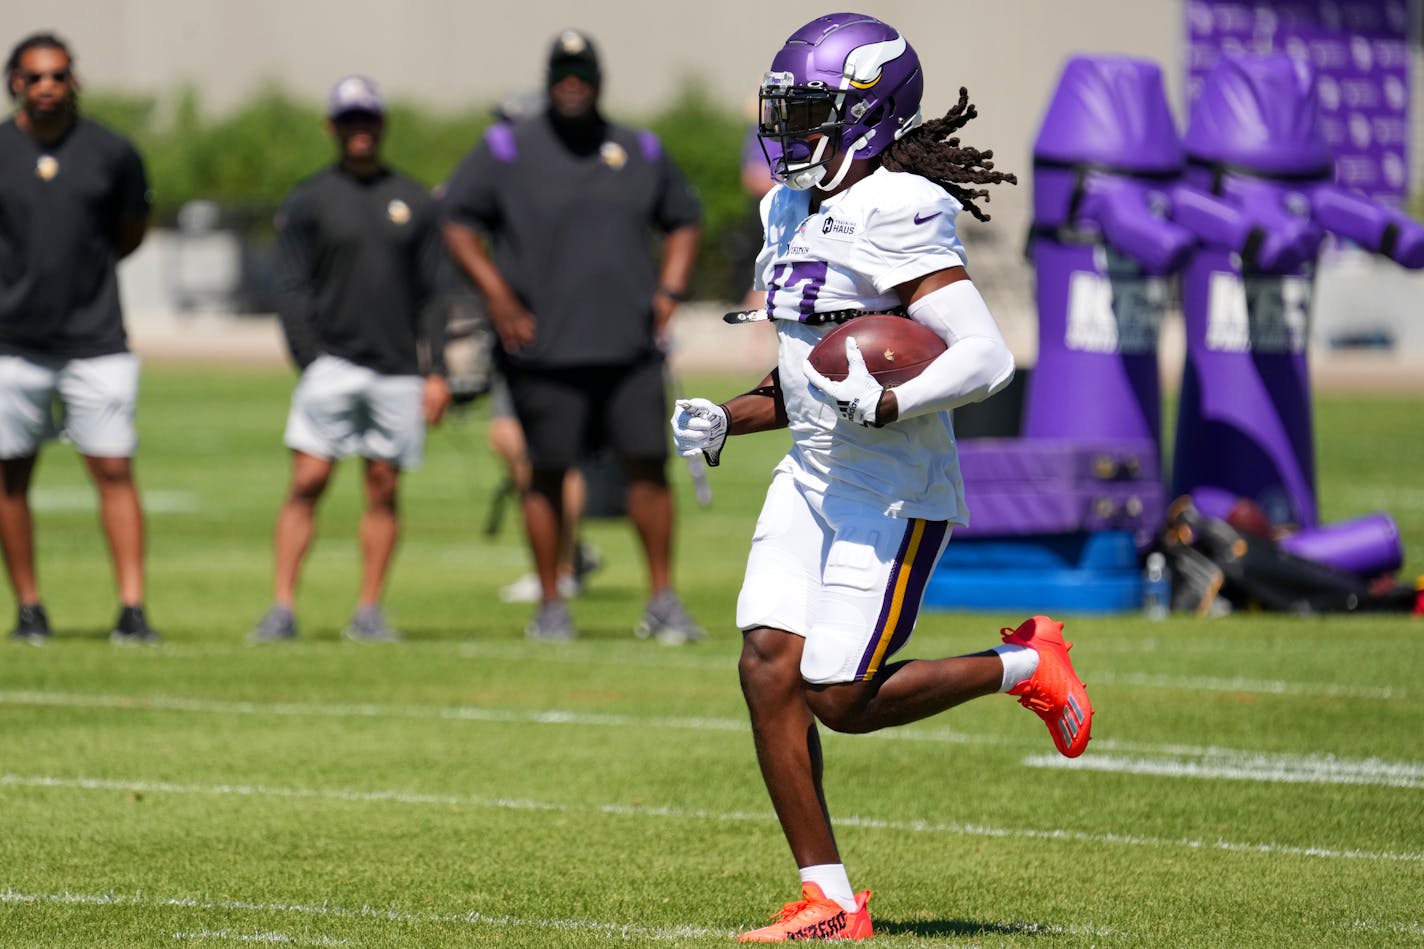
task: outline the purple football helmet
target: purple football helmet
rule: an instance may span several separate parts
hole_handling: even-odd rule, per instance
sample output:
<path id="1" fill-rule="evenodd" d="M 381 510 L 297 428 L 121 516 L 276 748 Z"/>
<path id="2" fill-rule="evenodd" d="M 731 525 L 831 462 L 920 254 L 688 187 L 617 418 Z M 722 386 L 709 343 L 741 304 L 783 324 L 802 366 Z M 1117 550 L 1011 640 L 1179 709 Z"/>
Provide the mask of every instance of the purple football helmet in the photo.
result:
<path id="1" fill-rule="evenodd" d="M 773 177 L 794 189 L 832 189 L 842 181 L 852 159 L 876 156 L 921 121 L 922 72 L 917 54 L 894 28 L 866 14 L 838 13 L 817 18 L 793 33 L 776 55 L 760 86 L 760 134 Z M 837 170 L 830 167 L 838 155 L 847 155 Z"/>

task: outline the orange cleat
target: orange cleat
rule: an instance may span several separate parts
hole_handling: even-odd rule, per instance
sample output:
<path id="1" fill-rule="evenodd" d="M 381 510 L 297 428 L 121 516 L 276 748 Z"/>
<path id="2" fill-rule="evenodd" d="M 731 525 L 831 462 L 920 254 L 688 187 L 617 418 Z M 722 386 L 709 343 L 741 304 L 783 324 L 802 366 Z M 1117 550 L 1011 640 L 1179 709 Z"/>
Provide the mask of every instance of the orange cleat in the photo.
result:
<path id="1" fill-rule="evenodd" d="M 1020 704 L 1033 711 L 1046 723 L 1057 750 L 1067 758 L 1082 755 L 1090 739 L 1093 710 L 1086 689 L 1073 668 L 1068 652 L 1074 646 L 1062 638 L 1063 624 L 1040 614 L 1027 620 L 1015 630 L 1003 629 L 1001 633 L 1004 642 L 1033 648 L 1039 654 L 1039 663 L 1034 675 L 1010 690 L 1009 694 L 1019 696 Z"/>
<path id="2" fill-rule="evenodd" d="M 868 889 L 856 895 L 856 910 L 848 913 L 836 902 L 825 897 L 821 889 L 815 883 L 802 883 L 802 899 L 786 904 L 774 917 L 771 925 L 741 934 L 738 942 L 778 942 L 792 940 L 844 939 L 853 940 L 869 939 L 874 933 L 867 906 L 871 893 Z"/>

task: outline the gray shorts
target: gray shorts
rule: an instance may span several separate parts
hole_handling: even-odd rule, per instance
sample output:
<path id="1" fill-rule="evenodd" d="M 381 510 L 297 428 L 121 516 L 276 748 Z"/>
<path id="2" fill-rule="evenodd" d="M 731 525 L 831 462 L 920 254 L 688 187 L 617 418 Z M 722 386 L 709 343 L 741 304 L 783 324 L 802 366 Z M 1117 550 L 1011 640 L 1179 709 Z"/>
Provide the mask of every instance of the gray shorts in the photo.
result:
<path id="1" fill-rule="evenodd" d="M 508 385 L 503 374 L 495 373 L 491 375 L 491 382 L 489 391 L 490 401 L 490 414 L 491 420 L 500 419 L 515 419 L 516 415 Z"/>
<path id="2" fill-rule="evenodd" d="M 403 470 L 417 467 L 422 460 L 425 429 L 423 414 L 423 378 L 413 375 L 387 375 L 334 356 L 322 355 L 306 368 L 294 392 L 284 438 L 286 446 L 320 458 L 335 459 L 355 455 L 370 459 L 391 462 Z"/>
<path id="3" fill-rule="evenodd" d="M 36 454 L 44 440 L 58 436 L 72 443 L 81 454 L 92 457 L 132 457 L 137 447 L 135 417 L 140 363 L 136 355 L 127 352 L 88 358 L 49 358 L 0 355 L 0 459 L 24 458 Z"/>

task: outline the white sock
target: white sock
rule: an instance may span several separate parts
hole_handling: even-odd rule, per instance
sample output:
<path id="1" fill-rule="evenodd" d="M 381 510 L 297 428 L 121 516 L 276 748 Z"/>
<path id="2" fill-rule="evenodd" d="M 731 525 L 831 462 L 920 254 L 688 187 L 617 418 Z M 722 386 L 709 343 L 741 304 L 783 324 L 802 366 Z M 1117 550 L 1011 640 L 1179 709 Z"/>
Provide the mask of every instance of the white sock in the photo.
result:
<path id="1" fill-rule="evenodd" d="M 800 869 L 800 878 L 802 883 L 814 883 L 819 886 L 826 898 L 835 902 L 848 912 L 854 912 L 856 908 L 855 900 L 844 864 L 811 865 Z"/>
<path id="2" fill-rule="evenodd" d="M 999 655 L 1003 666 L 1003 676 L 1000 691 L 1006 693 L 1020 683 L 1032 677 L 1038 667 L 1039 655 L 1037 651 L 1027 646 L 1016 644 L 1003 644 L 993 648 L 993 652 Z"/>

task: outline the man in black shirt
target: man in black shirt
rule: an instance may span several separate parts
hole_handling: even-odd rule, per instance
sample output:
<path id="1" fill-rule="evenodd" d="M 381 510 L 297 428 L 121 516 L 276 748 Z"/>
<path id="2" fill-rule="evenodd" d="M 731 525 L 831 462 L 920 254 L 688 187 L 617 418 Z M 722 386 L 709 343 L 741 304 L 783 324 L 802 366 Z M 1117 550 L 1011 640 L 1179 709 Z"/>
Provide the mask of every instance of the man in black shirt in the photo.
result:
<path id="1" fill-rule="evenodd" d="M 137 444 L 134 422 L 139 369 L 137 358 L 127 350 L 115 264 L 138 247 L 145 233 L 151 201 L 142 159 L 128 141 L 79 114 L 72 55 L 59 37 L 42 32 L 19 41 L 5 65 L 9 91 L 19 106 L 13 118 L 0 125 L 0 540 L 19 611 L 12 639 L 39 644 L 52 635 L 36 581 L 32 516 L 27 497 L 42 441 L 61 432 L 78 449 L 98 490 L 101 518 L 114 564 L 121 609 L 110 638 L 116 643 L 153 644 L 159 639 L 144 614 L 144 524 L 131 461 Z"/>
<path id="2" fill-rule="evenodd" d="M 380 154 L 385 112 L 383 99 L 371 80 L 353 75 L 342 80 L 331 90 L 328 126 L 340 150 L 337 163 L 300 182 L 290 193 L 278 216 L 279 312 L 292 358 L 303 371 L 293 399 L 284 438 L 294 457 L 290 489 L 276 522 L 274 603 L 251 635 L 256 642 L 288 641 L 297 635 L 294 606 L 299 570 L 314 533 L 315 508 L 340 457 L 364 457 L 366 509 L 360 526 L 363 572 L 357 608 L 344 634 L 357 641 L 397 640 L 378 607 L 398 533 L 397 501 L 399 473 L 420 464 L 426 424 L 438 424 L 451 400 L 442 359 L 444 317 L 435 294 L 442 248 L 433 200 L 417 182 L 383 165 Z"/>
<path id="3" fill-rule="evenodd" d="M 623 463 L 628 482 L 626 507 L 645 551 L 652 595 L 636 633 L 673 644 L 702 638 L 702 631 L 687 615 L 670 584 L 673 506 L 666 473 L 667 439 L 659 413 L 666 404 L 662 344 L 677 302 L 684 298 L 695 257 L 701 206 L 655 136 L 606 121 L 596 105 L 602 77 L 596 52 L 586 35 L 568 30 L 556 38 L 547 64 L 548 107 L 541 114 L 520 122 L 493 126 L 455 173 L 445 197 L 445 239 L 453 255 L 484 296 L 501 345 L 498 355 L 528 447 L 532 479 L 522 498 L 526 528 L 542 590 L 542 603 L 525 633 L 534 639 L 569 639 L 576 631 L 556 583 L 564 473 L 592 450 L 610 444 Z M 665 234 L 658 263 L 650 239 L 653 229 Z"/>

